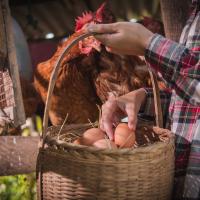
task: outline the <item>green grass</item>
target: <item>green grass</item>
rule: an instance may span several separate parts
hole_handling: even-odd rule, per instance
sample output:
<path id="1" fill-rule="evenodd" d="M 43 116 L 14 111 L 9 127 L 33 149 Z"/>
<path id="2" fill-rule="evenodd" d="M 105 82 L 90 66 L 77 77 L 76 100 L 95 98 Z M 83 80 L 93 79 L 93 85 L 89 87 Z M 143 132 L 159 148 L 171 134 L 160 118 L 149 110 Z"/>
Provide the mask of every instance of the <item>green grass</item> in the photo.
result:
<path id="1" fill-rule="evenodd" d="M 36 200 L 36 187 L 35 174 L 27 174 L 29 175 L 24 175 L 8 176 L 0 177 L 0 200 Z"/>

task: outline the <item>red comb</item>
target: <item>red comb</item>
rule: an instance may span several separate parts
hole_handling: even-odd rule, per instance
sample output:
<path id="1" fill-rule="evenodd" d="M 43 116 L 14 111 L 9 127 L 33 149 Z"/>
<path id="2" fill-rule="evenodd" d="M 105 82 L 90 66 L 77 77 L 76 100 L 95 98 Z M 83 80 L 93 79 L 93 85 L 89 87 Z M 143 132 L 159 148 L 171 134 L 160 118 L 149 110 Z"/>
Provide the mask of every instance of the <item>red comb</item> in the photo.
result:
<path id="1" fill-rule="evenodd" d="M 115 21 L 115 17 L 114 16 L 110 10 L 108 5 L 105 1 L 97 10 L 97 11 L 93 13 L 91 12 L 92 11 L 83 13 L 81 17 L 79 17 L 74 21 L 76 21 L 76 25 L 75 30 L 76 31 L 80 30 L 84 25 L 91 22 L 98 23 L 111 23 Z"/>
<path id="2" fill-rule="evenodd" d="M 81 17 L 79 17 L 74 21 L 76 21 L 76 25 L 75 30 L 76 31 L 80 30 L 84 25 L 92 21 L 93 19 L 93 13 L 91 12 L 86 12 L 84 13 L 83 13 Z"/>
<path id="3" fill-rule="evenodd" d="M 104 2 L 98 9 L 96 12 L 96 16 L 95 16 L 97 21 L 100 22 L 104 21 L 103 20 L 104 11 L 105 11 L 106 2 Z"/>
<path id="4" fill-rule="evenodd" d="M 112 23 L 116 21 L 116 20 L 111 10 L 110 11 L 110 7 L 107 1 L 103 3 L 98 9 L 95 13 L 95 19 L 96 23 Z"/>

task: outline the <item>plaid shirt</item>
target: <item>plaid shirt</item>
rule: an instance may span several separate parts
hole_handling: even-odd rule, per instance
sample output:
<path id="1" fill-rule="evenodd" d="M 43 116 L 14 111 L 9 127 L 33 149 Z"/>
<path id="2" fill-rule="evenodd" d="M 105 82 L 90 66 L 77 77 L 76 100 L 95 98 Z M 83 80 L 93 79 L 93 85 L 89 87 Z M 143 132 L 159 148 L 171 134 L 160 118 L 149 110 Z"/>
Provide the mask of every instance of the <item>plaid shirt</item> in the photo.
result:
<path id="1" fill-rule="evenodd" d="M 174 190 L 173 199 L 188 199 L 195 200 L 200 199 L 200 11 L 199 9 L 200 1 L 197 0 L 193 1 L 194 9 L 184 28 L 180 39 L 180 43 L 176 43 L 157 34 L 154 35 L 145 53 L 146 61 L 153 70 L 161 74 L 171 91 L 161 91 L 161 100 L 163 107 L 163 113 L 167 113 L 168 108 L 168 123 L 171 127 L 172 132 L 174 132 L 176 136 L 176 162 Z M 144 109 L 145 114 L 151 114 L 153 111 L 153 97 L 151 89 L 147 89 L 148 93 L 147 98 L 147 102 Z"/>

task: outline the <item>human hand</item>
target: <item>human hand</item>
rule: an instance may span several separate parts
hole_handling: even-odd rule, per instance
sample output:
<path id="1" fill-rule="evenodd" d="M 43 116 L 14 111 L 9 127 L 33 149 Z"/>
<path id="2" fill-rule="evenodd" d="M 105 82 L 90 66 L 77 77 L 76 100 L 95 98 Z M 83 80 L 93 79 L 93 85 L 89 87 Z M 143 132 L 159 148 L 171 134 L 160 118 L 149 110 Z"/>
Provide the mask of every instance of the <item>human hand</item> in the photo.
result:
<path id="1" fill-rule="evenodd" d="M 131 130 L 135 130 L 136 129 L 137 119 L 137 115 L 141 106 L 144 102 L 146 97 L 146 91 L 142 88 L 139 89 L 122 96 L 118 97 L 112 97 L 110 98 L 103 104 L 102 109 L 102 117 L 100 123 L 100 128 L 107 133 L 108 136 L 110 140 L 113 140 L 113 133 L 114 135 L 113 125 L 115 125 L 120 122 L 120 121 L 124 116 L 128 116 L 128 126 Z"/>
<path id="2" fill-rule="evenodd" d="M 145 50 L 147 47 L 153 35 L 154 34 L 142 25 L 138 23 L 128 22 L 116 22 L 118 23 L 104 24 L 92 24 L 87 26 L 85 30 L 87 32 L 98 33 L 100 34 L 95 35 L 95 38 L 102 42 L 107 48 L 108 51 L 114 53 L 118 54 L 137 55 L 144 55 Z"/>

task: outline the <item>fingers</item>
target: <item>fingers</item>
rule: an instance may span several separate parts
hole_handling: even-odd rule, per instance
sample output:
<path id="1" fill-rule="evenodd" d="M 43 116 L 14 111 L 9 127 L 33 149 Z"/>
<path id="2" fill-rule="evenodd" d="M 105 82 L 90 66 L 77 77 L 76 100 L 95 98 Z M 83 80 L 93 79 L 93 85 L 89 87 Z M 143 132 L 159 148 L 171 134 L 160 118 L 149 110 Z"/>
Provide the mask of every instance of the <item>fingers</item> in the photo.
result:
<path id="1" fill-rule="evenodd" d="M 115 140 L 114 139 L 114 132 L 112 123 L 105 122 L 104 124 L 104 128 L 106 133 L 111 141 Z"/>
<path id="2" fill-rule="evenodd" d="M 118 36 L 116 26 L 117 26 L 116 24 L 118 23 L 114 23 L 112 24 L 91 24 L 86 27 L 85 28 L 85 32 L 93 33 L 97 33 L 93 36 L 103 44 L 107 46 L 114 45 L 110 43 L 116 42 L 115 41 Z"/>
<path id="3" fill-rule="evenodd" d="M 103 44 L 106 46 L 111 46 L 113 42 L 114 38 L 115 40 L 114 35 L 116 34 L 98 34 L 93 36 Z"/>
<path id="4" fill-rule="evenodd" d="M 105 33 L 103 34 L 108 33 L 114 33 L 116 32 L 116 28 L 115 27 L 116 23 L 111 23 L 113 24 L 91 24 L 86 27 L 86 31 L 92 33 Z"/>
<path id="5" fill-rule="evenodd" d="M 112 94 L 114 93 L 110 93 L 107 101 L 103 104 L 102 109 L 101 129 L 102 129 L 106 132 L 110 139 L 111 140 L 113 140 L 114 128 L 117 124 L 123 115 L 118 113 L 118 111 L 120 111 L 124 113 L 122 114 L 127 114 L 128 118 L 128 126 L 131 130 L 135 131 L 136 129 L 137 121 L 138 107 L 141 107 L 136 103 L 138 99 L 139 98 L 134 98 L 134 96 L 138 97 L 137 96 L 135 92 L 120 97 L 116 97 Z"/>
<path id="6" fill-rule="evenodd" d="M 113 125 L 112 116 L 114 112 L 114 109 L 112 107 L 112 103 L 108 101 L 102 106 L 102 125 L 104 130 L 107 134 L 110 140 L 113 140 Z"/>
<path id="7" fill-rule="evenodd" d="M 100 127 L 105 133 L 106 131 L 106 133 L 111 141 L 115 140 L 114 139 L 113 134 L 114 136 L 113 123 L 111 120 L 105 118 L 105 116 L 103 119 L 103 115 L 100 123 Z"/>
<path id="8" fill-rule="evenodd" d="M 123 52 L 120 50 L 119 50 L 112 48 L 106 46 L 106 48 L 107 52 L 119 55 L 123 55 Z"/>
<path id="9" fill-rule="evenodd" d="M 116 110 L 116 104 L 115 100 L 108 100 L 104 105 L 103 103 L 102 110 L 102 117 L 101 121 L 100 128 L 106 132 L 110 140 L 113 140 L 113 136 L 114 132 L 113 127 L 114 120 L 113 122 L 115 112 Z"/>
<path id="10" fill-rule="evenodd" d="M 125 109 L 126 112 L 128 117 L 128 126 L 130 129 L 135 131 L 136 130 L 137 120 L 137 114 L 135 110 L 133 105 L 129 104 L 131 105 L 127 105 Z"/>

